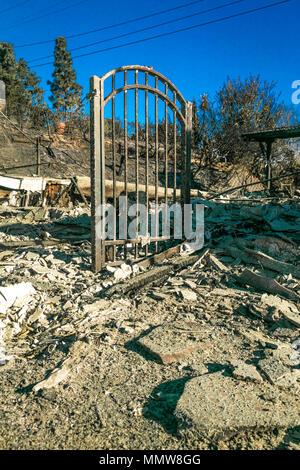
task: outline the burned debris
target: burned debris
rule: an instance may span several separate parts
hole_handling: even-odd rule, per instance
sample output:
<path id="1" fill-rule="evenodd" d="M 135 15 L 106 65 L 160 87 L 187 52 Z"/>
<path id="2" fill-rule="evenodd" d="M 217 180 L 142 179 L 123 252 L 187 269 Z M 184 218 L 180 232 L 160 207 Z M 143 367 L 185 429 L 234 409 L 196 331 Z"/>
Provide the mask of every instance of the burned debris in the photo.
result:
<path id="1" fill-rule="evenodd" d="M 207 203 L 201 198 L 205 208 L 206 231 L 204 248 L 186 252 L 184 242 L 140 261 L 130 261 L 130 257 L 119 266 L 109 266 L 97 273 L 91 273 L 90 213 L 88 206 L 75 209 L 40 207 L 29 208 L 5 206 L 1 208 L 0 267 L 2 281 L 0 290 L 1 374 L 8 379 L 16 366 L 40 364 L 33 376 L 26 375 L 26 386 L 21 386 L 26 401 L 35 400 L 34 396 L 54 397 L 57 404 L 57 393 L 62 393 L 82 381 L 83 373 L 93 369 L 94 354 L 99 354 L 99 365 L 103 382 L 100 389 L 104 394 L 109 391 L 116 372 L 112 365 L 119 361 L 132 376 L 126 388 L 130 400 L 139 402 L 152 423 L 155 411 L 154 403 L 143 405 L 145 390 L 138 399 L 133 387 L 137 385 L 141 394 L 138 367 L 143 367 L 149 384 L 162 380 L 189 377 L 173 412 L 179 439 L 187 439 L 191 432 L 201 440 L 210 431 L 212 441 L 225 442 L 229 435 L 239 440 L 242 432 L 254 432 L 261 428 L 268 432 L 274 429 L 285 429 L 299 425 L 299 328 L 300 324 L 299 299 L 298 201 L 281 199 L 253 201 L 250 196 L 238 202 L 227 197 Z M 207 392 L 220 386 L 224 392 L 222 410 L 216 414 L 211 425 L 202 414 L 205 404 L 198 401 Z M 103 403 L 97 407 L 102 426 L 111 427 L 114 421 L 103 415 Z M 124 385 L 115 386 L 110 393 L 118 400 Z M 245 415 L 244 421 L 239 423 L 237 409 L 241 409 Z M 277 404 L 278 416 L 271 411 L 274 398 Z M 206 412 L 216 407 L 213 397 Z M 113 403 L 109 401 L 105 413 L 114 409 Z M 121 423 L 127 413 L 118 410 Z M 271 397 L 269 402 L 258 397 L 263 394 Z M 70 401 L 73 392 L 69 390 L 65 398 Z M 235 391 L 231 398 L 229 392 L 231 386 Z M 47 399 L 47 407 L 51 407 L 52 400 Z M 260 408 L 258 415 L 251 411 Z"/>
<path id="2" fill-rule="evenodd" d="M 92 177 L 81 175 L 64 177 L 0 175 L 1 197 L 0 216 L 0 369 L 2 384 L 0 398 L 5 404 L 0 422 L 0 448 L 104 448 L 109 441 L 114 448 L 140 448 L 154 440 L 156 448 L 178 449 L 179 445 L 197 449 L 270 448 L 299 449 L 300 325 L 300 227 L 299 194 L 271 193 L 252 181 L 251 192 L 248 184 L 219 191 L 189 188 L 189 123 L 188 105 L 180 94 L 183 107 L 182 152 L 176 155 L 181 180 L 178 188 L 175 170 L 172 187 L 166 170 L 176 166 L 168 149 L 161 153 L 165 166 L 158 168 L 158 156 L 150 172 L 149 147 L 144 143 L 144 159 L 137 153 L 129 159 L 129 148 L 141 149 L 137 133 L 123 142 L 124 160 L 119 174 L 113 136 L 107 144 L 92 128 Z M 195 239 L 165 237 L 159 224 L 154 237 L 150 232 L 156 202 L 190 204 L 194 225 L 197 205 L 202 207 L 204 226 Z M 134 236 L 121 239 L 119 229 L 120 198 L 125 195 L 129 206 L 146 204 L 146 233 L 139 234 L 139 222 L 134 227 Z M 119 210 L 113 217 L 113 239 L 106 240 L 97 230 L 97 202 L 116 204 Z M 148 67 L 123 67 L 116 72 L 146 73 L 144 92 L 151 94 L 163 77 Z M 175 113 L 181 112 L 176 103 L 177 90 L 167 79 L 164 92 L 160 92 Z M 123 92 L 138 89 L 137 79 L 133 85 L 125 81 Z M 175 234 L 175 217 L 170 217 L 170 233 Z M 101 159 L 96 147 L 103 144 Z M 158 178 L 163 169 L 164 185 Z M 94 126 L 99 126 L 98 118 L 94 115 Z M 107 173 L 99 172 L 103 164 Z M 144 172 L 138 173 L 143 163 Z"/>

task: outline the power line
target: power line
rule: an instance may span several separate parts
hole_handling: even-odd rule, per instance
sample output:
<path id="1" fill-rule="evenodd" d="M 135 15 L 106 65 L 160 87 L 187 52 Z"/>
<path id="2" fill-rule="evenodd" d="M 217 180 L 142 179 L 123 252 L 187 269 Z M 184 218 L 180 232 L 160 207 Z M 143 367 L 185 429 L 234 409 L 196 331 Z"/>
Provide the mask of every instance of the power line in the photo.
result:
<path id="1" fill-rule="evenodd" d="M 36 13 L 45 12 L 47 12 L 49 9 L 50 7 L 50 12 L 51 12 L 51 8 L 55 7 L 61 4 L 61 1 L 56 1 L 56 2 L 50 5 L 50 6 L 48 4 L 48 9 L 46 8 L 41 9 L 43 10 L 37 10 Z M 9 29 L 15 26 L 18 26 L 24 23 L 26 23 L 27 20 L 32 20 L 32 15 L 30 16 L 24 16 L 26 17 L 22 18 L 22 22 L 20 22 L 15 25 L 8 26 L 8 28 L 4 28 L 4 30 L 7 29 Z"/>
<path id="2" fill-rule="evenodd" d="M 97 32 L 110 29 L 121 26 L 138 21 L 146 19 L 183 8 L 197 4 L 205 0 L 197 0 L 192 2 L 180 5 L 180 6 L 158 11 L 144 16 L 138 17 L 131 19 L 129 19 L 123 22 L 110 25 L 95 29 L 85 32 L 67 36 L 63 36 L 67 39 L 71 39 L 91 34 Z M 55 42 L 55 37 L 54 39 L 43 41 L 28 44 L 18 45 L 14 46 L 14 48 L 28 47 L 45 44 Z"/>
<path id="3" fill-rule="evenodd" d="M 36 21 L 43 18 L 69 9 L 79 5 L 89 0 L 80 0 L 79 2 L 71 4 L 72 5 L 67 6 L 39 16 L 30 18 L 26 21 L 26 19 L 21 22 L 2 29 L 3 31 L 8 30 L 14 28 L 18 26 L 22 26 L 33 21 Z M 60 2 L 56 2 L 53 6 L 59 4 L 57 3 L 61 3 L 61 0 Z"/>
<path id="4" fill-rule="evenodd" d="M 221 22 L 260 11 L 290 2 L 292 0 L 283 0 L 271 4 L 260 7 L 235 14 L 206 22 L 188 27 L 183 28 L 173 31 L 156 35 L 151 37 L 129 42 L 127 43 L 91 52 L 78 55 L 73 57 L 73 60 L 79 58 L 104 52 L 140 43 L 159 38 L 178 33 L 213 24 Z M 38 64 L 31 67 L 33 68 L 48 65 L 52 65 L 52 62 L 46 62 L 48 63 Z"/>
<path id="5" fill-rule="evenodd" d="M 92 46 L 103 43 L 113 40 L 118 39 L 152 29 L 189 18 L 201 15 L 227 7 L 241 3 L 246 0 L 236 0 L 229 3 L 216 7 L 208 9 L 188 15 L 170 20 L 162 23 L 150 26 L 137 30 L 119 35 L 109 38 L 98 41 L 74 48 L 68 50 L 71 52 Z M 38 61 L 39 61 L 53 57 L 51 55 L 36 58 L 28 62 L 29 64 Z"/>
<path id="6" fill-rule="evenodd" d="M 1 11 L 0 10 L 0 14 L 6 13 L 7 12 L 13 9 L 15 9 L 27 3 L 32 0 L 25 0 L 21 2 L 20 2 L 5 9 Z"/>

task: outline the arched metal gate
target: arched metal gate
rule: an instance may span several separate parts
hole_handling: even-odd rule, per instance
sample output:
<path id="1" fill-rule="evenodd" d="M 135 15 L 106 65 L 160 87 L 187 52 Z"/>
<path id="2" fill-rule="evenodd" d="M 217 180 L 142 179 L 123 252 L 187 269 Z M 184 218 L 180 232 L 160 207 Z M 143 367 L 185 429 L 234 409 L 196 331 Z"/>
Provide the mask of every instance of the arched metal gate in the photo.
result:
<path id="1" fill-rule="evenodd" d="M 133 260 L 159 251 L 159 243 L 165 240 L 156 226 L 156 232 L 148 236 L 149 222 L 149 203 L 152 199 L 156 204 L 155 212 L 161 199 L 167 205 L 179 199 L 181 204 L 188 203 L 190 198 L 190 173 L 192 114 L 192 103 L 186 101 L 176 87 L 165 77 L 150 67 L 134 65 L 121 67 L 107 73 L 101 77 L 92 76 L 90 80 L 91 104 L 91 167 L 92 213 L 91 225 L 92 235 L 92 250 L 93 268 L 96 272 L 108 264 L 118 264 L 125 261 L 130 255 Z M 120 193 L 125 197 L 125 213 L 127 214 L 129 196 L 133 195 L 136 208 L 136 232 L 134 237 L 128 237 L 128 232 L 120 236 L 117 218 L 117 210 Z M 139 233 L 139 205 L 142 198 L 146 211 L 146 225 L 147 243 L 142 243 Z M 105 234 L 104 207 L 110 201 L 116 210 L 109 222 L 112 226 L 112 236 L 108 240 Z M 116 100 L 123 94 L 121 102 L 122 119 L 116 118 Z M 144 96 L 142 104 L 143 124 L 141 124 L 141 110 L 139 106 L 141 91 Z M 110 118 L 105 117 L 105 108 L 108 104 L 111 109 Z M 153 113 L 149 113 L 149 97 L 153 102 Z M 133 121 L 129 126 L 128 111 L 134 115 Z M 162 120 L 159 119 L 159 105 L 162 109 Z M 105 138 L 107 129 L 109 129 L 109 138 Z M 133 95 L 132 106 L 129 95 Z M 108 81 L 110 86 L 106 91 Z"/>

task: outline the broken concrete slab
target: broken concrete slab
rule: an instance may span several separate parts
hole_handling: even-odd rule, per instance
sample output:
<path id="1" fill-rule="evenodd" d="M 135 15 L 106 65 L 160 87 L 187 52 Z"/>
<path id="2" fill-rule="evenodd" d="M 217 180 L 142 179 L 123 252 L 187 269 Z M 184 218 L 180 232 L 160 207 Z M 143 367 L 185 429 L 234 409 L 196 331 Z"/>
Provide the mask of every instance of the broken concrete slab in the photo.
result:
<path id="1" fill-rule="evenodd" d="M 277 357 L 272 356 L 265 359 L 260 360 L 258 363 L 258 367 L 262 373 L 266 376 L 270 383 L 274 385 L 279 380 L 290 373 L 290 369 L 283 364 Z"/>
<path id="2" fill-rule="evenodd" d="M 31 265 L 30 269 L 36 274 L 47 274 L 49 272 L 49 268 L 42 266 L 38 263 L 35 263 Z"/>
<path id="3" fill-rule="evenodd" d="M 231 364 L 234 368 L 232 374 L 233 377 L 237 379 L 259 383 L 263 382 L 263 380 L 261 376 L 254 365 L 250 365 L 246 363 L 243 361 L 238 360 L 234 360 L 230 362 L 232 363 Z"/>
<path id="4" fill-rule="evenodd" d="M 249 340 L 250 343 L 254 342 L 258 342 L 262 347 L 268 347 L 272 349 L 290 349 L 290 345 L 281 341 L 276 339 L 270 338 L 259 331 L 249 330 L 244 330 L 240 329 L 242 330 L 237 330 L 237 334 L 242 336 L 246 339 Z"/>
<path id="5" fill-rule="evenodd" d="M 197 295 L 193 290 L 189 289 L 180 289 L 180 295 L 184 300 L 193 302 L 197 300 Z"/>
<path id="6" fill-rule="evenodd" d="M 286 312 L 290 312 L 299 313 L 298 308 L 292 303 L 277 296 L 265 294 L 264 293 L 261 297 L 261 301 L 268 306 L 278 308 L 282 313 Z"/>
<path id="7" fill-rule="evenodd" d="M 197 434 L 206 436 L 223 437 L 243 431 L 263 429 L 269 429 L 294 427 L 300 424 L 300 413 L 299 402 L 282 403 L 282 406 L 275 406 L 271 398 L 267 398 L 266 391 L 270 385 L 266 384 L 261 385 L 243 382 L 224 375 L 220 371 L 191 379 L 185 385 L 183 393 L 178 401 L 174 414 L 179 421 L 179 433 L 192 431 L 193 435 Z"/>
<path id="8" fill-rule="evenodd" d="M 201 339 L 203 336 L 203 330 L 197 323 L 191 322 L 184 322 L 185 324 L 181 326 L 178 322 L 173 322 L 155 328 L 145 336 L 138 339 L 138 343 L 142 348 L 148 352 L 154 357 L 159 360 L 164 364 L 176 362 L 191 355 L 194 352 L 204 347 L 204 343 Z"/>
<path id="9" fill-rule="evenodd" d="M 279 312 L 289 321 L 296 326 L 300 328 L 300 316 L 298 308 L 292 303 L 276 296 L 271 295 L 263 294 L 261 298 L 262 303 L 274 308 L 278 309 Z"/>

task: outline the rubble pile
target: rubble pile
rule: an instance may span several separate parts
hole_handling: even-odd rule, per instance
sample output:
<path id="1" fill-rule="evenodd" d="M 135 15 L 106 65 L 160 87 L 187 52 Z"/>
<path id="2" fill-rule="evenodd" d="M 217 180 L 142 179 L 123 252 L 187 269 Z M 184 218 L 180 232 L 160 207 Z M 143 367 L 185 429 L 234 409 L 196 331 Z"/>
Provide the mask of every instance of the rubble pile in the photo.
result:
<path id="1" fill-rule="evenodd" d="M 171 246 L 151 260 L 124 263 L 95 274 L 91 272 L 90 216 L 87 206 L 73 209 L 2 207 L 0 211 L 0 369 L 3 381 L 1 400 L 5 397 L 7 409 L 0 421 L 0 433 L 7 441 L 0 440 L 0 448 L 41 448 L 45 444 L 51 448 L 94 448 L 109 445 L 113 448 L 152 448 L 154 440 L 156 448 L 252 448 L 299 448 L 300 326 L 300 216 L 298 200 L 261 198 L 253 197 L 194 200 L 205 205 L 205 245 L 198 250 L 188 251 L 182 243 L 176 253 Z M 29 405 L 32 412 L 24 417 Z"/>

